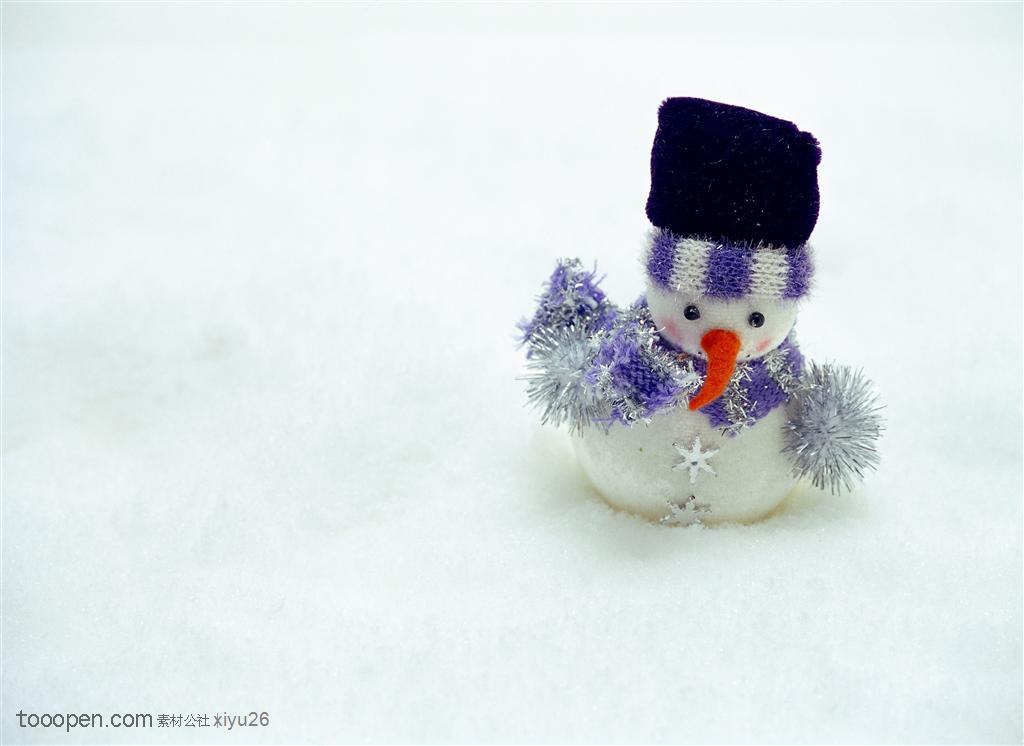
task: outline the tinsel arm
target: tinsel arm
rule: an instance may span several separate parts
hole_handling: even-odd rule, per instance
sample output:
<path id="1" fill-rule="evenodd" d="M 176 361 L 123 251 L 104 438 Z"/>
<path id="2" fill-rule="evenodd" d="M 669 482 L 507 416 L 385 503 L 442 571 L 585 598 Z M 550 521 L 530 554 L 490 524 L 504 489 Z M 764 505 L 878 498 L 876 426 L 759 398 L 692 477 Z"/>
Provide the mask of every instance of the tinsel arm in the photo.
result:
<path id="1" fill-rule="evenodd" d="M 561 260 L 538 299 L 538 308 L 532 318 L 520 322 L 521 341 L 528 349 L 527 397 L 530 404 L 542 411 L 542 423 L 567 424 L 575 433 L 592 424 L 608 427 L 617 422 L 627 426 L 648 421 L 653 414 L 686 399 L 701 386 L 701 378 L 691 360 L 682 361 L 659 343 L 658 333 L 643 296 L 632 307 L 620 311 L 604 296 L 594 272 L 584 271 L 578 260 Z"/>
<path id="2" fill-rule="evenodd" d="M 557 425 L 565 423 L 575 432 L 607 418 L 610 406 L 587 375 L 600 349 L 606 332 L 617 322 L 618 310 L 607 298 L 594 271 L 586 271 L 578 259 L 564 259 L 559 261 L 537 300 L 537 308 L 532 317 L 519 322 L 520 344 L 527 346 L 528 372 L 522 379 L 526 381 L 528 402 L 542 412 L 542 422 Z"/>
<path id="3" fill-rule="evenodd" d="M 872 383 L 859 371 L 849 367 L 811 363 L 806 366 L 787 407 L 788 421 L 784 426 L 785 452 L 792 458 L 794 472 L 797 476 L 810 478 L 815 487 L 827 488 L 834 494 L 852 490 L 855 484 L 863 479 L 865 472 L 876 469 L 879 462 L 877 442 L 884 427 L 880 404 Z"/>
<path id="4" fill-rule="evenodd" d="M 611 328 L 617 318 L 618 310 L 607 298 L 600 286 L 601 278 L 596 277 L 596 270 L 585 270 L 578 258 L 559 260 L 554 271 L 546 283 L 537 299 L 537 308 L 532 317 L 519 321 L 520 343 L 528 346 L 528 356 L 532 353 L 539 335 L 550 336 L 571 327 L 591 333 Z"/>

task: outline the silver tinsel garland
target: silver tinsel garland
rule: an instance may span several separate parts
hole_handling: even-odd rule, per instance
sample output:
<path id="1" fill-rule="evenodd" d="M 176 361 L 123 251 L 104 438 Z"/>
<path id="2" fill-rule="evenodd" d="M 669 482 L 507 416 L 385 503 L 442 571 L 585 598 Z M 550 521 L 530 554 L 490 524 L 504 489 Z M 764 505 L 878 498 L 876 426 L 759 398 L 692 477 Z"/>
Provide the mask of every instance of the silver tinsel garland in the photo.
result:
<path id="1" fill-rule="evenodd" d="M 742 361 L 737 363 L 733 374 L 722 396 L 723 405 L 729 424 L 721 429 L 722 434 L 735 435 L 757 423 L 751 412 L 757 404 L 750 399 L 745 385 L 751 380 L 751 366 L 749 362 Z M 761 360 L 767 373 L 787 396 L 792 396 L 797 389 L 798 381 L 790 361 L 789 348 L 783 344 L 764 355 Z M 794 338 L 792 332 L 786 340 L 791 342 Z"/>
<path id="2" fill-rule="evenodd" d="M 794 400 L 790 407 L 790 418 L 784 427 L 785 451 L 793 458 L 795 475 L 809 477 L 815 486 L 822 489 L 828 488 L 834 494 L 851 490 L 856 482 L 863 478 L 865 471 L 876 469 L 879 459 L 876 443 L 884 426 L 877 397 L 870 382 L 860 371 L 845 367 L 810 362 L 796 387 Z"/>
<path id="3" fill-rule="evenodd" d="M 684 406 L 701 385 L 704 379 L 695 372 L 692 360 L 671 353 L 658 344 L 658 331 L 648 308 L 643 306 L 624 309 L 620 316 L 620 324 L 630 332 L 644 366 L 655 376 L 678 389 L 676 406 Z M 650 423 L 649 407 L 636 391 L 621 390 L 616 386 L 610 367 L 601 365 L 597 376 L 596 387 L 598 395 L 608 403 L 610 410 L 614 410 L 625 424 L 630 425 L 640 422 Z M 611 426 L 613 420 L 606 420 L 603 424 L 606 428 Z"/>
<path id="4" fill-rule="evenodd" d="M 597 353 L 603 337 L 602 331 L 595 333 L 589 324 L 572 322 L 566 326 L 538 327 L 531 340 L 531 355 L 527 362 L 528 373 L 520 378 L 526 382 L 528 403 L 541 411 L 542 424 L 552 423 L 557 426 L 567 422 L 571 432 L 579 433 L 585 427 L 607 416 L 609 408 L 594 386 L 586 381 L 585 374 Z"/>
<path id="5" fill-rule="evenodd" d="M 723 434 L 734 435 L 755 423 L 754 418 L 749 414 L 752 404 L 743 386 L 744 382 L 750 379 L 750 367 L 747 363 L 739 362 L 736 366 L 728 384 L 722 395 L 723 405 L 730 424 L 722 430 Z"/>
<path id="6" fill-rule="evenodd" d="M 799 383 L 798 379 L 793 373 L 789 358 L 789 347 L 779 346 L 764 355 L 762 359 L 766 370 L 783 392 L 789 396 L 795 392 Z M 792 331 L 787 339 L 792 342 L 795 338 Z"/>

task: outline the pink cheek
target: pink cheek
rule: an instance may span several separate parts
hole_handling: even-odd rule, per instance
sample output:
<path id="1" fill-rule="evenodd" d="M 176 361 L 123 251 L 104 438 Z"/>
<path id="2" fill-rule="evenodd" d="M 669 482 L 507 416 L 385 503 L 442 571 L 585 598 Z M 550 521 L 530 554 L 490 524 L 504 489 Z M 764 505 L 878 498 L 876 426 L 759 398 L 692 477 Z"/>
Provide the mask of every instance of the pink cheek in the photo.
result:
<path id="1" fill-rule="evenodd" d="M 665 320 L 663 325 L 668 335 L 677 340 L 681 335 L 680 329 L 676 322 L 670 319 Z"/>
<path id="2" fill-rule="evenodd" d="M 755 348 L 756 352 L 760 353 L 765 351 L 771 343 L 771 338 L 766 338 L 757 344 Z"/>

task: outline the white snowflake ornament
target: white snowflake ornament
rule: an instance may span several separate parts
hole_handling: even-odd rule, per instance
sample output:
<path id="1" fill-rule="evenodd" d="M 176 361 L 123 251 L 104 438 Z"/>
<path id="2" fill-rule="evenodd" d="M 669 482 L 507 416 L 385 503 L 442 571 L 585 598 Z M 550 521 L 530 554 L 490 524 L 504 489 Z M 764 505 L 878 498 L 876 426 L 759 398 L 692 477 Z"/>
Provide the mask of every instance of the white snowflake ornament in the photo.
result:
<path id="1" fill-rule="evenodd" d="M 702 450 L 701 437 L 697 435 L 691 445 L 685 448 L 676 443 L 672 445 L 683 458 L 673 466 L 673 470 L 685 468 L 689 470 L 689 478 L 690 484 L 694 484 L 700 471 L 705 471 L 717 477 L 715 470 L 707 462 L 717 453 L 719 449 Z"/>
<path id="2" fill-rule="evenodd" d="M 688 526 L 701 523 L 701 515 L 710 512 L 710 507 L 706 504 L 697 502 L 695 495 L 691 495 L 679 503 L 667 502 L 668 514 L 659 520 L 661 524 L 675 526 Z"/>

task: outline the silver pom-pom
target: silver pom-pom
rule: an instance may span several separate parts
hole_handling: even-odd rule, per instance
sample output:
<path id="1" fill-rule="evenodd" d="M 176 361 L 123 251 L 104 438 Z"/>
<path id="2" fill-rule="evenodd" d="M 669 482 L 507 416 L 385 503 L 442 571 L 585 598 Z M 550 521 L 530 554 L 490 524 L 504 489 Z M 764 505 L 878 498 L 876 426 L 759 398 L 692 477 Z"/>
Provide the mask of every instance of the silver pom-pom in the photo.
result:
<path id="1" fill-rule="evenodd" d="M 856 482 L 862 480 L 865 472 L 877 468 L 879 458 L 876 443 L 884 426 L 879 404 L 871 382 L 859 371 L 845 366 L 819 365 L 812 362 L 804 372 L 794 396 L 790 418 L 784 427 L 786 444 L 783 450 L 793 458 L 795 474 L 801 477 L 808 476 L 816 488 L 828 488 L 834 494 L 851 490 Z"/>
<path id="2" fill-rule="evenodd" d="M 607 416 L 607 406 L 594 385 L 586 380 L 585 375 L 596 355 L 603 333 L 596 333 L 585 323 L 573 323 L 563 327 L 540 327 L 531 338 L 531 355 L 527 363 L 528 373 L 520 379 L 526 381 L 528 402 L 534 407 L 541 410 L 541 423 L 559 425 L 567 422 L 571 432 L 580 432 L 583 427 Z"/>

